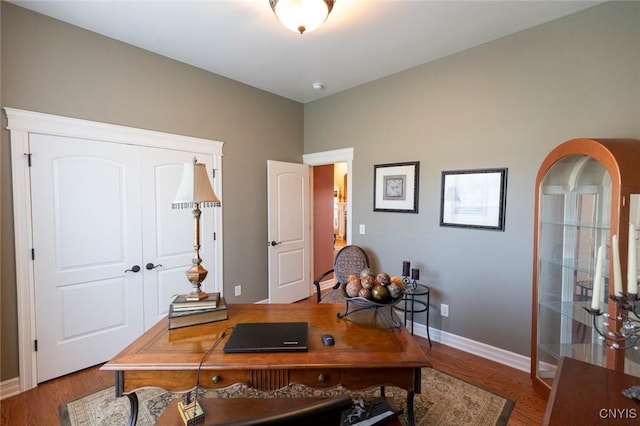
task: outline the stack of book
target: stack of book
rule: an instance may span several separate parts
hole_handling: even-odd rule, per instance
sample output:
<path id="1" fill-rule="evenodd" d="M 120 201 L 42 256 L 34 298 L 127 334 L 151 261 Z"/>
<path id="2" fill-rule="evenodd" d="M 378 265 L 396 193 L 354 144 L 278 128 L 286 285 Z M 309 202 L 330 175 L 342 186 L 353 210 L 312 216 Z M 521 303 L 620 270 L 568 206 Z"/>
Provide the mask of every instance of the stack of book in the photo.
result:
<path id="1" fill-rule="evenodd" d="M 187 301 L 183 295 L 176 296 L 170 305 L 168 317 L 169 321 L 169 329 L 173 329 L 183 327 L 228 319 L 227 306 L 223 297 L 220 297 L 220 293 L 208 293 L 208 297 L 204 299 L 196 301 Z"/>

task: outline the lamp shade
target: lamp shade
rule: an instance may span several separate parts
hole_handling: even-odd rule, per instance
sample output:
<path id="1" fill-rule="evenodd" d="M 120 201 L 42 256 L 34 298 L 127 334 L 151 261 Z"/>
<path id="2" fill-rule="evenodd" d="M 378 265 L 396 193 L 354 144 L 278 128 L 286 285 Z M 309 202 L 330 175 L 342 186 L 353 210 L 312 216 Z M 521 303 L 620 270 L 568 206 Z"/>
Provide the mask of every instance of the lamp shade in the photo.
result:
<path id="1" fill-rule="evenodd" d="M 182 178 L 172 206 L 174 208 L 193 208 L 198 204 L 203 207 L 220 206 L 220 201 L 214 192 L 207 174 L 206 165 L 202 163 L 198 163 L 195 157 L 193 162 L 184 164 Z"/>
<path id="2" fill-rule="evenodd" d="M 319 27 L 327 18 L 333 7 L 334 0 L 270 0 L 270 4 L 275 14 L 284 26 L 293 31 L 302 33 L 311 31 Z"/>

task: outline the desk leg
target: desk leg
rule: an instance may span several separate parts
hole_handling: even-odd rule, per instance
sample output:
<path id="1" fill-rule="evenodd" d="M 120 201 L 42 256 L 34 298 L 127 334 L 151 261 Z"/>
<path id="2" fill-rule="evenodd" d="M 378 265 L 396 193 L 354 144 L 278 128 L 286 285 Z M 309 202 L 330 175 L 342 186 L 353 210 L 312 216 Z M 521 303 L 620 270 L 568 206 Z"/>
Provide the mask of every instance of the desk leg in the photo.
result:
<path id="1" fill-rule="evenodd" d="M 130 403 L 131 413 L 130 412 L 129 426 L 135 426 L 137 422 L 138 412 L 139 405 L 137 395 L 134 391 L 130 393 L 125 395 L 128 397 Z"/>
<path id="2" fill-rule="evenodd" d="M 406 403 L 407 407 L 407 418 L 408 426 L 414 426 L 415 424 L 414 402 L 414 391 L 408 391 L 407 394 L 407 399 Z"/>
<path id="3" fill-rule="evenodd" d="M 129 399 L 131 411 L 130 412 L 129 426 L 136 426 L 137 421 L 139 406 L 137 395 L 134 391 L 125 395 Z M 125 396 L 124 391 L 124 373 L 121 371 L 115 371 L 115 389 L 116 397 L 121 397 Z"/>

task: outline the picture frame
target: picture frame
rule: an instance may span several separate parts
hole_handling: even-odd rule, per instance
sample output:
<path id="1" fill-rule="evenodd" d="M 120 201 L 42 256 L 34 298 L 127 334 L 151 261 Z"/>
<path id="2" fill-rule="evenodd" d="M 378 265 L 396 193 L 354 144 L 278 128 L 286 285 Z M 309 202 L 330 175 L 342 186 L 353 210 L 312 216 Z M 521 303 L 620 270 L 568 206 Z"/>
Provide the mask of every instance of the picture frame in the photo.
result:
<path id="1" fill-rule="evenodd" d="M 374 165 L 374 202 L 373 211 L 380 212 L 418 213 L 419 175 L 419 161 L 392 163 Z"/>
<path id="2" fill-rule="evenodd" d="M 508 168 L 485 169 L 446 171 L 442 171 L 441 200 L 440 226 L 471 228 L 504 231 L 505 226 L 506 193 Z"/>

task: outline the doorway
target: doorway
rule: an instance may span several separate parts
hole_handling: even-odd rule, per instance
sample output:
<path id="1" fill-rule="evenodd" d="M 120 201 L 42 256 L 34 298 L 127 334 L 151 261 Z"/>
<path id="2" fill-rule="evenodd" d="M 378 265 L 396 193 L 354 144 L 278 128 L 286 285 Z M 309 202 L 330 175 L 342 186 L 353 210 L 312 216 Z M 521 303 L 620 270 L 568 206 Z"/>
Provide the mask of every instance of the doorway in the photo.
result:
<path id="1" fill-rule="evenodd" d="M 337 150 L 303 155 L 303 162 L 315 168 L 321 166 L 332 166 L 324 172 L 331 177 L 324 177 L 331 182 L 322 192 L 316 193 L 316 182 L 312 177 L 311 194 L 313 216 L 312 221 L 313 232 L 312 241 L 313 276 L 316 277 L 332 268 L 335 249 L 351 243 L 352 214 L 351 210 L 352 198 L 352 173 L 353 147 Z M 315 212 L 316 203 L 328 208 L 329 225 L 325 230 L 317 231 Z M 329 241 L 322 249 L 317 248 L 316 239 L 326 239 L 328 235 Z M 326 284 L 321 284 L 321 290 L 333 286 L 333 281 L 329 280 Z M 325 258 L 324 263 L 316 264 L 316 258 Z M 334 168 L 339 178 L 334 177 Z M 341 166 L 334 167 L 337 163 Z"/>
<path id="2" fill-rule="evenodd" d="M 346 202 L 347 198 L 347 163 L 341 162 L 333 164 L 333 236 L 334 234 L 333 248 L 334 254 L 339 250 L 346 245 L 347 235 L 346 222 L 347 212 Z"/>

